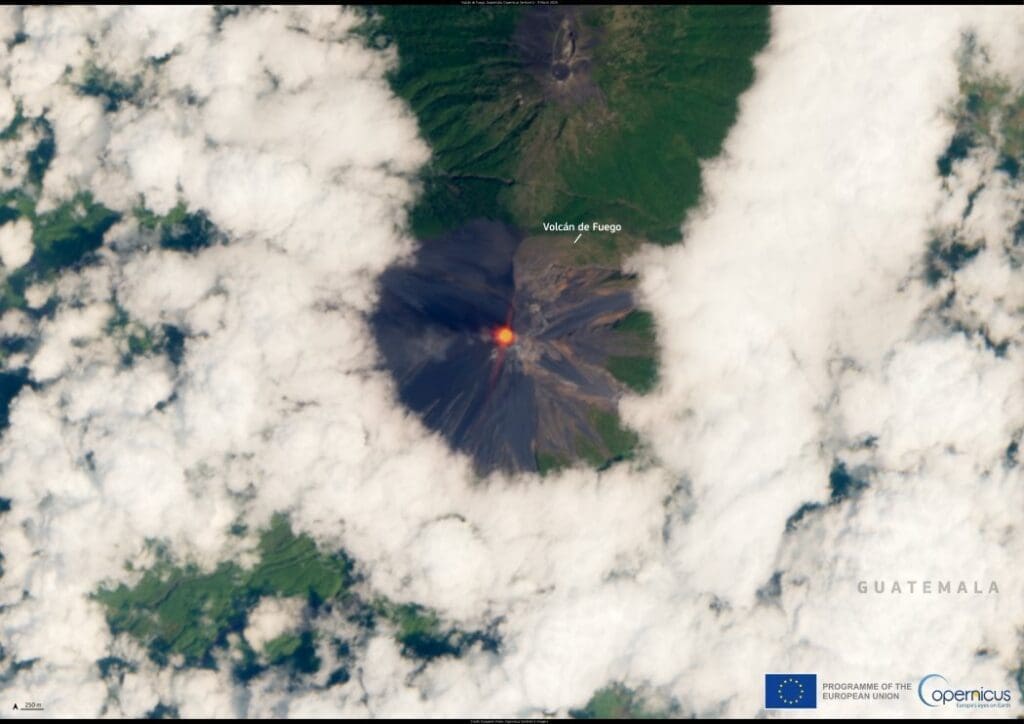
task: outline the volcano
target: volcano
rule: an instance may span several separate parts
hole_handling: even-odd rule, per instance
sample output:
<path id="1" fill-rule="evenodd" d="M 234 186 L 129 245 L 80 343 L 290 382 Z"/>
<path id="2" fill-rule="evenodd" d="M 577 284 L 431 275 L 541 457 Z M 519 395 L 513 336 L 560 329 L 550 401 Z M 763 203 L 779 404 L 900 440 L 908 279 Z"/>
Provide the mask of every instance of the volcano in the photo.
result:
<path id="1" fill-rule="evenodd" d="M 535 471 L 564 466 L 582 460 L 599 467 L 627 454 L 636 439 L 618 425 L 617 400 L 628 388 L 608 370 L 609 361 L 635 357 L 644 340 L 620 325 L 634 310 L 633 279 L 616 269 L 566 263 L 563 250 L 572 240 L 550 235 L 525 237 L 515 228 L 497 221 L 475 220 L 453 231 L 423 242 L 411 264 L 392 266 L 380 278 L 380 302 L 370 321 L 386 368 L 394 378 L 400 402 L 421 417 L 425 425 L 443 435 L 453 449 L 469 454 L 481 475 L 496 470 Z"/>

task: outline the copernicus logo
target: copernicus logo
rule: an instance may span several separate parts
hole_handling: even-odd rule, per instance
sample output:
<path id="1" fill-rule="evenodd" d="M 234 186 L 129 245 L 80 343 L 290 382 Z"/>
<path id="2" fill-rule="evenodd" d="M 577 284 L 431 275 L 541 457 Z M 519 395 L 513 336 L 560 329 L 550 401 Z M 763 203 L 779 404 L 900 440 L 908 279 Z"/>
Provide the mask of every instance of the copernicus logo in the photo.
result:
<path id="1" fill-rule="evenodd" d="M 817 708 L 817 674 L 765 674 L 765 709 L 798 708 Z"/>
<path id="2" fill-rule="evenodd" d="M 952 687 L 945 677 L 934 672 L 922 678 L 918 686 L 918 695 L 922 703 L 930 707 L 944 707 L 951 704 L 960 709 L 1003 708 L 1009 708 L 1012 701 L 1011 691 L 1007 689 L 997 690 L 980 687 L 965 689 Z"/>

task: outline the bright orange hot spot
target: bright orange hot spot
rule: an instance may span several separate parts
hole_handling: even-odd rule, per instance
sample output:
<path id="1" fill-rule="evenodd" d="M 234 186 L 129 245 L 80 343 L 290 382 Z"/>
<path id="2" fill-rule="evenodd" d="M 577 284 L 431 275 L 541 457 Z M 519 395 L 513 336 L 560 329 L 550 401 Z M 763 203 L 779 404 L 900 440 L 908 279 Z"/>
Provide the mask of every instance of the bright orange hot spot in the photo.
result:
<path id="1" fill-rule="evenodd" d="M 493 334 L 494 339 L 497 344 L 502 347 L 507 347 L 511 345 L 515 342 L 516 336 L 514 332 L 508 325 L 496 328 Z"/>

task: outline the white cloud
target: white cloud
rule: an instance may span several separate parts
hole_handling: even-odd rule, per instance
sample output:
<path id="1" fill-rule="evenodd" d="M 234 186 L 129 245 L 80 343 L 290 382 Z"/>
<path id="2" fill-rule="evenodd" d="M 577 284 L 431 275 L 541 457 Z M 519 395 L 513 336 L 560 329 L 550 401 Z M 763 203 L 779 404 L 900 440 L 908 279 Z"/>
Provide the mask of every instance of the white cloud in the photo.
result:
<path id="1" fill-rule="evenodd" d="M 254 650 L 259 651 L 268 643 L 285 634 L 293 632 L 298 629 L 302 622 L 301 616 L 307 602 L 302 597 L 282 598 L 264 598 L 250 613 L 244 635 Z"/>
<path id="2" fill-rule="evenodd" d="M 113 309 L 108 305 L 100 303 L 85 307 L 68 310 L 51 322 L 44 323 L 40 330 L 40 347 L 30 363 L 30 369 L 33 377 L 38 381 L 49 381 L 66 372 L 69 368 L 83 364 L 87 355 L 94 354 L 93 350 L 85 350 L 85 344 L 99 337 L 103 333 L 104 326 L 113 314 Z"/>
<path id="3" fill-rule="evenodd" d="M 741 607 L 726 619 L 735 627 L 689 642 L 670 639 L 685 667 L 651 656 L 662 667 L 683 674 L 676 691 L 704 711 L 728 700 L 725 711 L 752 711 L 759 705 L 758 677 L 766 671 L 807 670 L 842 679 L 891 678 L 908 681 L 936 668 L 1002 688 L 1019 659 L 1013 631 L 1022 616 L 1014 556 L 1021 538 L 1007 530 L 1007 511 L 1020 510 L 1020 473 L 1001 469 L 1005 447 L 1022 424 L 1019 335 L 1004 359 L 934 322 L 926 311 L 943 297 L 921 281 L 922 262 L 933 226 L 952 221 L 964 210 L 969 180 L 955 180 L 960 203 L 947 201 L 934 165 L 954 131 L 942 109 L 957 97 L 957 68 L 952 60 L 965 30 L 973 25 L 984 43 L 999 37 L 1019 48 L 1019 39 L 988 32 L 999 24 L 1022 25 L 1019 13 L 949 11 L 925 16 L 910 10 L 848 9 L 825 14 L 785 8 L 776 13 L 773 40 L 760 62 L 759 83 L 743 98 L 741 119 L 728 140 L 725 155 L 707 168 L 708 203 L 687 225 L 685 247 L 650 251 L 636 260 L 658 320 L 670 365 L 658 397 L 628 403 L 628 417 L 645 430 L 667 462 L 690 474 L 697 510 L 675 540 L 674 564 L 695 586 Z M 999 579 L 1007 592 L 994 599 L 939 597 L 878 599 L 857 594 L 858 579 L 969 578 Z M 857 501 L 831 509 L 789 537 L 781 535 L 788 517 L 807 501 L 827 502 L 829 473 L 835 455 L 871 466 L 870 490 Z M 997 248 L 1018 205 L 994 196 L 978 209 L 978 232 Z M 965 273 L 987 276 L 987 294 L 1002 302 L 1018 295 L 1005 256 Z M 755 591 L 782 570 L 781 608 L 753 608 Z M 1001 303 L 995 320 L 1009 335 L 1019 331 L 1020 307 Z M 719 649 L 713 666 L 698 648 L 705 644 Z M 877 440 L 868 452 L 852 449 L 871 435 Z M 977 661 L 972 652 L 985 644 L 993 654 Z M 1017 62 L 1004 45 L 992 56 Z"/>
<path id="4" fill-rule="evenodd" d="M 31 258 L 33 250 L 32 237 L 32 224 L 26 218 L 17 220 L 0 226 L 0 262 L 9 269 L 13 270 L 23 265 Z"/>

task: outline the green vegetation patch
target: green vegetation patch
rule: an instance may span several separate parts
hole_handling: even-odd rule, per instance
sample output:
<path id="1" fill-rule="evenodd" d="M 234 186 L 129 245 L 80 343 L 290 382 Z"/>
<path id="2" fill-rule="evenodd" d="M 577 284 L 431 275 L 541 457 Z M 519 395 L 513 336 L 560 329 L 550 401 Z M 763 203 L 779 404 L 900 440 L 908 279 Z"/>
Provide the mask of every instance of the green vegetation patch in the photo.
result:
<path id="1" fill-rule="evenodd" d="M 28 262 L 4 278 L 0 284 L 0 313 L 11 308 L 26 308 L 24 294 L 27 287 L 38 281 L 51 279 L 64 270 L 81 264 L 102 245 L 104 235 L 120 218 L 119 214 L 96 202 L 89 191 L 83 191 L 51 210 L 38 213 L 36 201 L 45 175 L 56 153 L 56 143 L 52 126 L 45 117 L 26 118 L 19 106 L 13 120 L 0 133 L 0 142 L 13 140 L 30 128 L 40 140 L 26 155 L 28 169 L 21 188 L 0 193 L 0 225 L 26 218 L 33 226 L 32 241 L 34 250 Z"/>
<path id="2" fill-rule="evenodd" d="M 245 575 L 236 565 L 223 564 L 211 573 L 205 573 L 194 566 L 176 567 L 165 561 L 148 571 L 136 586 L 129 588 L 123 585 L 113 590 L 101 590 L 95 597 L 108 608 L 107 619 L 113 633 L 127 633 L 149 647 L 151 659 L 163 665 L 167 663 L 169 655 L 183 655 L 187 664 L 212 667 L 211 650 L 216 645 L 224 643 L 224 638 L 229 631 L 242 628 L 245 614 L 259 598 L 245 589 Z"/>
<path id="3" fill-rule="evenodd" d="M 119 218 L 118 214 L 95 202 L 89 192 L 82 192 L 72 200 L 51 211 L 35 216 L 32 220 L 34 230 L 33 234 L 34 254 L 29 263 L 40 274 L 60 270 L 75 265 L 87 254 L 99 248 L 105 233 Z"/>
<path id="4" fill-rule="evenodd" d="M 396 637 L 402 647 L 404 653 L 414 658 L 430 659 L 446 655 L 456 655 L 459 651 L 456 632 L 452 630 L 444 630 L 436 612 L 415 604 L 401 604 L 397 605 L 384 602 L 379 607 L 381 615 L 392 622 L 397 628 Z"/>
<path id="5" fill-rule="evenodd" d="M 582 709 L 570 709 L 570 716 L 579 719 L 644 719 L 667 718 L 673 714 L 675 707 L 653 708 L 646 704 L 636 691 L 620 683 L 613 683 L 597 691 Z"/>
<path id="6" fill-rule="evenodd" d="M 114 634 L 128 634 L 144 645 L 153 661 L 163 666 L 179 655 L 187 666 L 215 668 L 215 650 L 227 649 L 230 635 L 244 632 L 249 614 L 263 597 L 305 597 L 314 614 L 324 608 L 341 609 L 349 620 L 368 636 L 380 619 L 390 622 L 405 657 L 424 660 L 459 655 L 476 643 L 488 650 L 497 650 L 498 640 L 493 632 L 466 630 L 444 623 L 434 610 L 412 603 L 395 604 L 381 597 L 368 605 L 352 587 L 355 578 L 353 562 L 342 552 L 324 553 L 308 535 L 295 535 L 285 517 L 277 514 L 259 537 L 256 566 L 247 570 L 232 562 L 223 562 L 210 572 L 191 564 L 176 564 L 156 547 L 157 561 L 135 584 L 100 588 L 93 597 L 104 606 L 109 627 Z M 318 672 L 323 662 L 317 653 L 318 632 L 309 628 L 284 634 L 267 642 L 259 653 L 243 638 L 238 638 L 233 674 L 242 683 L 264 672 L 268 665 L 284 669 L 295 675 Z M 330 673 L 331 686 L 349 680 L 350 643 L 334 638 L 326 643 L 334 646 L 338 660 L 345 663 Z"/>
<path id="7" fill-rule="evenodd" d="M 569 467 L 571 462 L 562 456 L 547 452 L 541 451 L 536 452 L 536 459 L 538 471 L 541 476 L 547 475 Z"/>
<path id="8" fill-rule="evenodd" d="M 179 202 L 177 206 L 163 216 L 158 215 L 140 204 L 134 211 L 135 217 L 142 228 L 159 232 L 159 243 L 162 248 L 189 253 L 198 251 L 217 243 L 223 243 L 225 239 L 223 234 L 203 211 L 190 212 L 184 202 Z"/>
<path id="9" fill-rule="evenodd" d="M 310 674 L 318 671 L 322 662 L 316 654 L 316 636 L 315 632 L 307 630 L 296 633 L 288 633 L 273 639 L 264 646 L 264 652 L 269 662 L 272 666 L 284 667 L 296 673 Z"/>
<path id="10" fill-rule="evenodd" d="M 937 161 L 940 176 L 949 176 L 956 161 L 966 158 L 973 148 L 983 146 L 995 149 L 1001 158 L 997 168 L 1016 179 L 1019 175 L 1021 162 L 1024 161 L 1024 88 L 999 74 L 987 73 L 979 67 L 978 60 L 983 54 L 973 35 L 967 35 L 959 55 L 960 73 L 959 86 L 960 98 L 951 113 L 956 122 L 956 130 L 947 149 Z"/>
<path id="11" fill-rule="evenodd" d="M 33 198 L 20 191 L 11 191 L 0 195 L 0 222 L 4 223 L 22 218 L 29 220 L 33 226 L 32 242 L 35 248 L 28 262 L 7 276 L 0 288 L 0 312 L 9 308 L 25 308 L 24 292 L 28 286 L 38 281 L 51 279 L 62 270 L 77 266 L 102 245 L 103 236 L 120 218 L 117 213 L 95 202 L 90 192 L 82 192 L 55 209 L 37 214 Z"/>
<path id="12" fill-rule="evenodd" d="M 180 364 L 184 356 L 185 334 L 176 325 L 162 324 L 150 327 L 137 320 L 133 319 L 125 309 L 115 303 L 115 311 L 106 326 L 106 333 L 115 340 L 121 355 L 122 364 L 129 366 L 135 362 L 137 358 L 150 356 L 156 354 L 165 354 L 171 363 L 176 366 Z M 0 404 L 2 404 L 2 381 L 0 381 Z"/>
<path id="13" fill-rule="evenodd" d="M 607 362 L 607 368 L 614 377 L 638 393 L 646 393 L 654 387 L 657 381 L 658 369 L 657 361 L 654 357 L 646 356 L 610 356 Z"/>
<path id="14" fill-rule="evenodd" d="M 592 421 L 599 434 L 606 449 L 613 460 L 623 459 L 631 456 L 638 442 L 638 438 L 635 433 L 622 426 L 617 414 L 595 409 L 592 413 Z"/>
<path id="15" fill-rule="evenodd" d="M 250 572 L 249 585 L 263 594 L 285 597 L 307 594 L 314 605 L 341 595 L 345 589 L 350 576 L 352 564 L 344 553 L 324 554 L 319 552 L 315 543 L 308 535 L 294 535 L 285 517 L 278 515 L 273 519 L 270 529 L 262 534 L 258 550 L 261 556 L 260 564 Z"/>
<path id="16" fill-rule="evenodd" d="M 272 663 L 291 656 L 300 647 L 302 642 L 300 636 L 295 633 L 286 633 L 266 643 L 264 647 L 264 652 Z"/>
<path id="17" fill-rule="evenodd" d="M 653 340 L 655 335 L 655 326 L 653 315 L 649 312 L 641 310 L 632 310 L 614 325 L 614 329 L 620 332 L 635 334 Z"/>
<path id="18" fill-rule="evenodd" d="M 370 43 L 380 48 L 397 42 L 401 64 L 388 78 L 396 93 L 408 102 L 419 119 L 421 132 L 430 145 L 434 156 L 423 173 L 424 192 L 411 217 L 413 232 L 421 238 L 430 237 L 474 218 L 509 219 L 509 214 L 498 200 L 499 193 L 513 183 L 512 175 L 518 159 L 520 139 L 535 119 L 540 108 L 537 91 L 518 65 L 510 44 L 519 13 L 517 8 L 501 6 L 475 7 L 385 6 L 371 17 L 364 30 Z"/>
<path id="19" fill-rule="evenodd" d="M 631 232 L 662 241 L 678 240 L 680 223 L 701 192 L 699 160 L 716 155 L 737 113 L 737 97 L 753 81 L 752 57 L 769 39 L 769 13 L 766 7 L 708 6 L 680 7 L 591 7 L 578 9 L 581 34 L 594 38 L 592 53 L 593 81 L 601 92 L 570 100 L 553 98 L 526 66 L 516 36 L 525 11 L 516 6 L 448 7 L 386 6 L 372 15 L 363 32 L 374 47 L 397 45 L 400 63 L 389 79 L 396 93 L 410 104 L 434 155 L 424 174 L 424 193 L 412 213 L 413 232 L 424 239 L 479 217 L 512 221 L 522 228 L 535 229 L 545 220 L 615 220 Z"/>
<path id="20" fill-rule="evenodd" d="M 614 462 L 631 458 L 634 454 L 639 441 L 637 434 L 622 425 L 617 413 L 594 407 L 589 412 L 590 421 L 600 440 L 592 440 L 581 434 L 577 435 L 576 446 L 583 460 L 599 469 L 605 469 Z"/>
<path id="21" fill-rule="evenodd" d="M 152 660 L 163 665 L 174 655 L 182 655 L 188 665 L 213 667 L 213 649 L 225 646 L 228 634 L 244 629 L 247 614 L 264 596 L 285 597 L 305 594 L 313 605 L 344 595 L 352 566 L 343 553 L 327 554 L 319 552 L 310 537 L 293 533 L 285 517 L 277 515 L 261 536 L 258 548 L 260 559 L 253 569 L 244 569 L 232 562 L 221 563 L 212 571 L 204 571 L 191 564 L 177 565 L 164 556 L 134 585 L 100 589 L 94 596 L 106 609 L 107 621 L 113 633 L 126 633 L 147 646 Z"/>
<path id="22" fill-rule="evenodd" d="M 605 33 L 595 52 L 595 78 L 605 95 L 612 120 L 581 137 L 578 149 L 560 148 L 560 173 L 565 182 L 550 215 L 571 219 L 596 216 L 615 219 L 629 230 L 663 242 L 679 240 L 682 219 L 701 194 L 700 160 L 716 156 L 737 115 L 737 98 L 755 78 L 751 59 L 766 43 L 770 32 L 767 7 L 712 6 L 615 6 L 592 10 Z"/>
<path id="23" fill-rule="evenodd" d="M 613 331 L 629 337 L 631 354 L 610 356 L 606 362 L 606 369 L 618 380 L 636 393 L 645 394 L 656 386 L 659 374 L 659 363 L 657 355 L 657 344 L 654 319 L 650 312 L 639 310 L 634 310 L 613 325 Z"/>
<path id="24" fill-rule="evenodd" d="M 458 656 L 469 647 L 479 642 L 485 649 L 496 650 L 498 643 L 494 636 L 488 632 L 463 630 L 457 627 L 444 625 L 437 613 L 431 609 L 412 603 L 396 604 L 382 598 L 374 604 L 378 615 L 396 627 L 396 638 L 402 648 L 403 655 L 415 659 L 429 660 L 444 656 Z"/>

